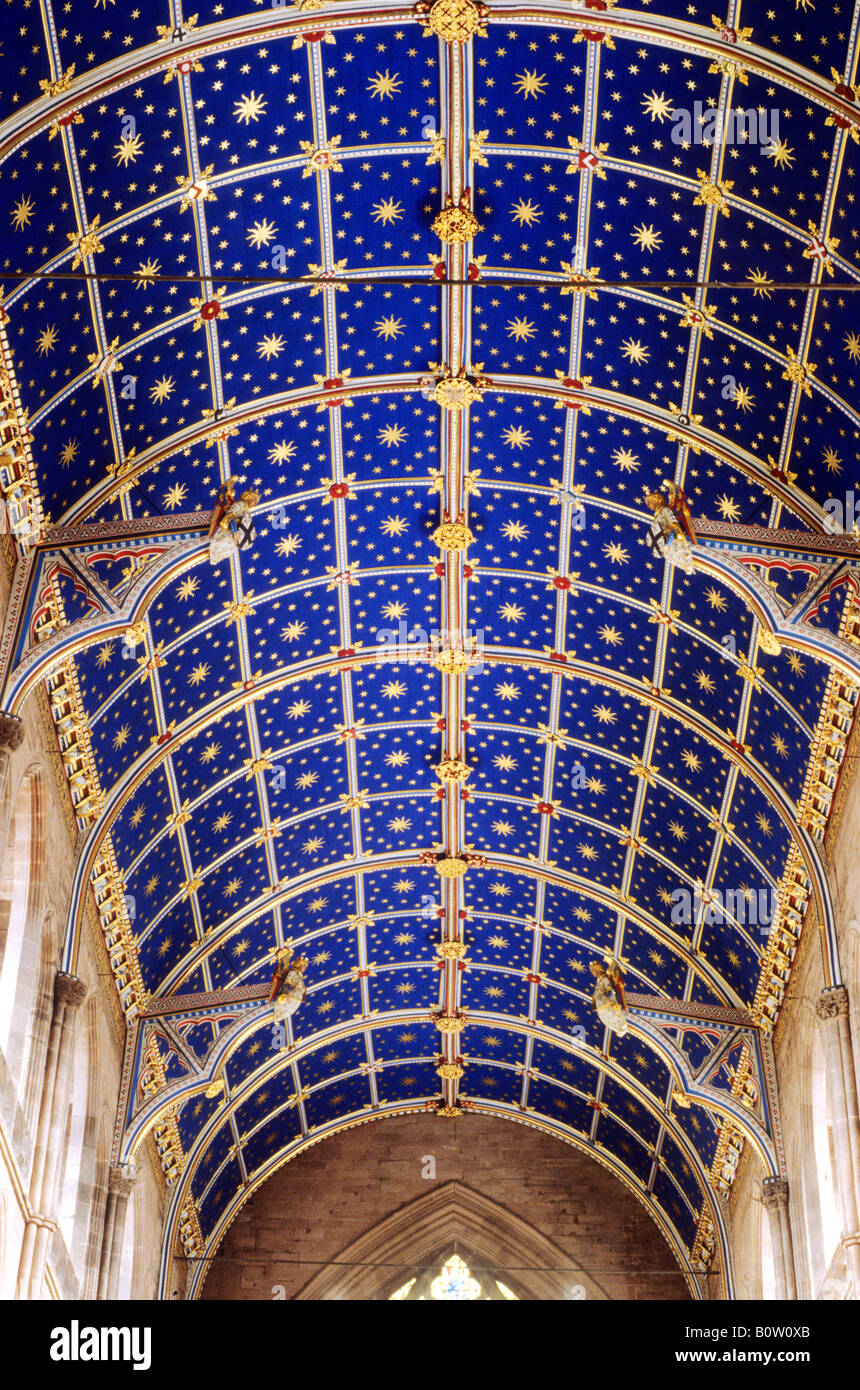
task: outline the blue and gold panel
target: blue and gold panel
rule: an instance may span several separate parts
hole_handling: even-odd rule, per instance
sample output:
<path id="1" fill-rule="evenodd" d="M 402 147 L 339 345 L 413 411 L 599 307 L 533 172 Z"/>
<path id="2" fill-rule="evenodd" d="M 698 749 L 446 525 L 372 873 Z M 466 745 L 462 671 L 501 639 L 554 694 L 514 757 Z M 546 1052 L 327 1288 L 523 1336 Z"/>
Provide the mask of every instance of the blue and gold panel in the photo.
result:
<path id="1" fill-rule="evenodd" d="M 482 1061 L 469 1061 L 463 1081 L 463 1092 L 469 1100 L 489 1099 L 495 1102 L 511 1105 L 519 1105 L 522 1092 L 522 1079 L 521 1070 L 502 1065 L 492 1065 Z"/>
<path id="2" fill-rule="evenodd" d="M 242 1143 L 242 1154 L 248 1173 L 253 1175 L 282 1148 L 299 1137 L 301 1133 L 301 1123 L 298 1110 L 294 1107 L 280 1109 L 277 1114 L 268 1118 L 244 1137 Z"/>
<path id="3" fill-rule="evenodd" d="M 526 1016 L 528 1008 L 529 985 L 523 973 L 515 972 L 510 968 L 494 970 L 487 966 L 480 966 L 476 964 L 464 972 L 461 987 L 461 1000 L 464 1007 L 482 1011 L 491 1011 L 521 1017 Z"/>
<path id="4" fill-rule="evenodd" d="M 315 1087 L 326 1082 L 332 1074 L 340 1075 L 358 1070 L 368 1060 L 363 1034 L 356 1034 L 318 1047 L 296 1063 L 303 1087 Z M 374 1032 L 374 1044 L 377 1039 Z"/>
<path id="5" fill-rule="evenodd" d="M 496 794 L 490 797 L 478 793 L 470 798 L 467 807 L 467 824 L 469 840 L 477 851 L 501 849 L 522 859 L 534 857 L 538 851 L 541 828 L 540 817 L 535 813 L 534 804 L 530 799 L 527 803 Z M 532 785 L 541 785 L 536 780 Z"/>
<path id="6" fill-rule="evenodd" d="M 593 1111 L 588 1095 L 584 1095 L 567 1085 L 553 1083 L 542 1078 L 535 1078 L 529 1083 L 528 1102 L 529 1108 L 539 1115 L 543 1115 L 587 1137 L 590 1133 Z"/>
<path id="7" fill-rule="evenodd" d="M 374 1054 L 383 1064 L 390 1061 L 406 1060 L 413 1057 L 434 1057 L 440 1052 L 440 1039 L 435 1026 L 429 1022 L 419 1018 L 387 1027 L 374 1028 L 371 1035 Z M 470 1027 L 470 1034 L 476 1031 Z"/>
<path id="8" fill-rule="evenodd" d="M 464 1041 L 470 1059 L 481 1059 L 488 1062 L 505 1063 L 512 1067 L 518 1067 L 523 1063 L 525 1052 L 525 1038 L 523 1034 L 511 1029 L 470 1021 Z"/>
<path id="9" fill-rule="evenodd" d="M 376 1085 L 380 1102 L 384 1104 L 400 1101 L 413 1102 L 436 1099 L 439 1088 L 439 1079 L 432 1061 L 423 1061 L 410 1058 L 400 1060 L 380 1066 L 376 1073 Z"/>
<path id="10" fill-rule="evenodd" d="M 337 1118 L 365 1110 L 370 1104 L 370 1086 L 367 1074 L 359 1070 L 359 1074 L 337 1075 L 326 1085 L 312 1091 L 305 1101 L 305 1109 L 309 1128 Z"/>
<path id="11" fill-rule="evenodd" d="M 623 1123 L 612 1114 L 603 1109 L 600 1115 L 596 1135 L 596 1144 L 619 1158 L 625 1166 L 643 1186 L 647 1184 L 652 1164 L 652 1153 L 650 1144 L 646 1145 L 633 1127 Z"/>
<path id="12" fill-rule="evenodd" d="M 594 943 L 595 950 L 600 951 L 610 948 L 615 927 L 615 915 L 612 909 L 589 898 L 586 893 L 566 889 L 548 882 L 545 889 L 545 904 L 543 919 L 547 924 L 572 933 Z"/>
<path id="13" fill-rule="evenodd" d="M 532 943 L 532 931 L 528 924 L 529 910 L 527 900 L 520 904 L 510 904 L 511 914 L 470 911 L 465 934 L 468 950 L 468 959 L 478 965 L 503 963 L 515 969 L 527 970 L 531 959 Z M 513 916 L 517 906 L 521 909 L 519 916 Z"/>
<path id="14" fill-rule="evenodd" d="M 372 972 L 369 981 L 371 1008 L 376 1012 L 383 1013 L 408 1007 L 428 1010 L 436 1006 L 439 993 L 439 971 L 434 961 L 418 965 L 407 963 L 380 967 Z"/>

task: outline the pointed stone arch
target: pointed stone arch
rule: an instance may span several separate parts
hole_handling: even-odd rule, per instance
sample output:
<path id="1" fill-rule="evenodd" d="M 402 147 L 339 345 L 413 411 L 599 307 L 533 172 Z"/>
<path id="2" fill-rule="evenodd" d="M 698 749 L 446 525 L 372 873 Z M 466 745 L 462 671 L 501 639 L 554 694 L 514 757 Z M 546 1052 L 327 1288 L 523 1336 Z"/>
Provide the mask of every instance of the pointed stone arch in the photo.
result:
<path id="1" fill-rule="evenodd" d="M 350 1244 L 294 1296 L 299 1300 L 385 1300 L 419 1268 L 441 1264 L 455 1247 L 466 1255 L 478 1279 L 499 1277 L 522 1298 L 547 1301 L 584 1299 L 605 1301 L 609 1296 L 599 1283 L 578 1267 L 578 1262 L 535 1227 L 496 1202 L 457 1181 L 450 1181 L 399 1208 Z"/>

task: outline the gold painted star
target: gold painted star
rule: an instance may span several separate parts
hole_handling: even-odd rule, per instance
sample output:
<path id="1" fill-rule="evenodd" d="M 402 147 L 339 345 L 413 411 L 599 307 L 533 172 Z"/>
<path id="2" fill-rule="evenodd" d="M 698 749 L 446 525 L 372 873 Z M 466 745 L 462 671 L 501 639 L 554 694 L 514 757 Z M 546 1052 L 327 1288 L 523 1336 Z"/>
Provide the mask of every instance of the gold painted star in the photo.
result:
<path id="1" fill-rule="evenodd" d="M 520 541 L 524 539 L 528 533 L 528 529 L 523 522 L 508 520 L 502 527 L 502 533 L 508 540 Z"/>
<path id="2" fill-rule="evenodd" d="M 252 91 L 250 94 L 242 96 L 234 105 L 234 116 L 237 121 L 248 125 L 251 121 L 258 122 L 260 115 L 264 113 L 268 102 L 263 96 Z"/>
<path id="3" fill-rule="evenodd" d="M 404 325 L 402 320 L 391 315 L 376 321 L 374 325 L 374 331 L 377 336 L 387 340 L 401 336 L 404 331 Z"/>
<path id="4" fill-rule="evenodd" d="M 267 361 L 276 356 L 283 350 L 285 343 L 284 335 L 272 334 L 266 334 L 260 341 L 257 347 L 257 354 L 262 358 Z M 285 446 L 281 443 L 273 447 L 272 454 L 285 447 L 294 449 L 295 446 Z M 279 458 L 273 458 L 272 461 L 284 461 Z"/>
<path id="5" fill-rule="evenodd" d="M 137 288 L 142 287 L 146 289 L 155 276 L 159 274 L 161 269 L 159 261 L 149 257 L 146 261 L 141 261 L 134 277 L 134 283 Z"/>
<path id="6" fill-rule="evenodd" d="M 392 98 L 399 90 L 402 85 L 402 81 L 397 74 L 392 75 L 387 68 L 384 74 L 377 72 L 375 77 L 371 78 L 366 86 L 372 97 L 387 97 Z"/>
<path id="7" fill-rule="evenodd" d="M 765 273 L 757 269 L 748 273 L 747 278 L 754 286 L 754 297 L 760 297 L 767 298 L 771 297 L 772 291 L 773 281 L 768 278 Z"/>
<path id="8" fill-rule="evenodd" d="M 183 580 L 178 587 L 178 596 L 181 600 L 186 601 L 194 595 L 199 585 L 199 578 L 195 577 L 190 577 Z"/>
<path id="9" fill-rule="evenodd" d="M 38 336 L 37 343 L 37 349 L 40 356 L 43 356 L 54 349 L 58 338 L 58 331 L 54 325 L 50 325 L 45 327 Z"/>
<path id="10" fill-rule="evenodd" d="M 769 147 L 765 151 L 765 156 L 772 159 L 777 168 L 790 168 L 795 161 L 794 151 L 787 143 L 781 140 L 771 140 Z"/>
<path id="11" fill-rule="evenodd" d="M 847 334 L 845 338 L 845 348 L 852 362 L 860 360 L 860 335 L 852 331 Z"/>
<path id="12" fill-rule="evenodd" d="M 842 462 L 836 450 L 831 445 L 825 448 L 823 455 L 823 462 L 827 465 L 828 472 L 832 472 L 838 474 L 842 472 Z"/>
<path id="13" fill-rule="evenodd" d="M 534 323 L 524 318 L 517 317 L 510 321 L 506 326 L 506 330 L 509 337 L 513 337 L 517 341 L 527 341 L 536 334 L 537 330 Z"/>
<path id="14" fill-rule="evenodd" d="M 24 230 L 29 224 L 32 219 L 35 207 L 35 201 L 28 196 L 21 196 L 15 204 L 11 216 L 13 227 L 17 230 Z"/>
<path id="15" fill-rule="evenodd" d="M 402 427 L 395 425 L 386 425 L 378 433 L 378 438 L 380 442 L 390 447 L 399 445 L 406 439 L 406 432 Z"/>
<path id="16" fill-rule="evenodd" d="M 718 590 L 713 585 L 706 590 L 705 596 L 710 606 L 720 612 L 724 611 L 726 607 L 726 600 L 725 595 Z"/>
<path id="17" fill-rule="evenodd" d="M 263 218 L 254 222 L 247 231 L 246 238 L 251 246 L 255 249 L 268 246 L 276 234 L 275 224 L 267 219 Z"/>
<path id="18" fill-rule="evenodd" d="M 505 701 L 510 701 L 516 699 L 519 695 L 519 688 L 510 682 L 503 682 L 495 687 L 495 693 L 497 697 Z"/>
<path id="19" fill-rule="evenodd" d="M 643 221 L 642 226 L 634 229 L 631 235 L 639 248 L 650 253 L 662 246 L 662 234 L 656 231 L 653 226 L 646 226 Z"/>
<path id="20" fill-rule="evenodd" d="M 623 564 L 629 562 L 629 552 L 618 543 L 607 543 L 604 547 L 604 555 L 614 563 L 619 563 Z"/>
<path id="21" fill-rule="evenodd" d="M 129 724 L 126 724 L 117 730 L 113 740 L 113 746 L 114 750 L 119 750 L 123 748 L 129 737 L 131 730 Z"/>
<path id="22" fill-rule="evenodd" d="M 139 133 L 132 135 L 124 135 L 115 147 L 114 159 L 124 168 L 130 163 L 134 163 L 136 159 L 142 152 L 143 146 L 142 137 Z"/>
<path id="23" fill-rule="evenodd" d="M 379 221 L 383 226 L 401 220 L 405 212 L 401 204 L 392 198 L 389 198 L 373 205 L 372 210 L 375 221 Z"/>
<path id="24" fill-rule="evenodd" d="M 536 97 L 545 91 L 547 87 L 547 78 L 543 75 L 538 75 L 536 68 L 532 71 L 526 70 L 521 74 L 517 75 L 514 86 L 514 90 L 525 97 Z"/>
<path id="25" fill-rule="evenodd" d="M 594 708 L 593 712 L 595 716 L 600 724 L 612 724 L 616 722 L 617 716 L 610 708 L 604 705 L 599 705 Z"/>
<path id="26" fill-rule="evenodd" d="M 513 623 L 521 621 L 525 617 L 524 609 L 518 605 L 511 603 L 505 603 L 499 610 L 499 614 L 506 622 Z"/>
<path id="27" fill-rule="evenodd" d="M 670 99 L 666 97 L 664 93 L 658 94 L 653 90 L 652 93 L 641 102 L 646 112 L 650 117 L 652 121 L 659 120 L 661 124 L 673 114 L 674 108 Z"/>
<path id="28" fill-rule="evenodd" d="M 303 621 L 295 620 L 283 627 L 281 635 L 285 642 L 294 643 L 300 639 L 306 631 L 307 626 Z"/>
<path id="29" fill-rule="evenodd" d="M 650 355 L 650 350 L 638 341 L 630 339 L 622 344 L 622 355 L 632 362 L 639 364 L 646 362 Z"/>
<path id="30" fill-rule="evenodd" d="M 622 640 L 622 636 L 615 627 L 604 624 L 598 631 L 598 634 L 604 642 L 611 646 L 615 646 L 621 644 Z"/>
<path id="31" fill-rule="evenodd" d="M 179 506 L 182 502 L 187 494 L 187 485 L 184 483 L 175 483 L 165 494 L 162 501 L 162 505 L 172 510 Z"/>
<path id="32" fill-rule="evenodd" d="M 634 472 L 640 467 L 640 461 L 631 451 L 626 448 L 619 448 L 612 454 L 612 460 L 622 472 Z"/>
<path id="33" fill-rule="evenodd" d="M 297 451 L 296 443 L 280 441 L 269 451 L 268 457 L 270 462 L 276 463 L 286 462 L 292 459 Z"/>
<path id="34" fill-rule="evenodd" d="M 526 201 L 520 198 L 516 204 L 512 205 L 511 214 L 513 219 L 521 226 L 530 226 L 542 217 L 542 211 L 530 199 Z"/>
<path id="35" fill-rule="evenodd" d="M 682 753 L 682 759 L 690 771 L 697 772 L 701 770 L 701 761 L 699 757 L 690 750 L 684 750 Z"/>
<path id="36" fill-rule="evenodd" d="M 150 398 L 153 403 L 161 403 L 170 397 L 173 393 L 175 389 L 175 383 L 172 377 L 164 375 L 150 388 Z"/>
<path id="37" fill-rule="evenodd" d="M 729 498 L 724 495 L 717 500 L 717 506 L 723 518 L 732 521 L 738 520 L 740 514 L 740 508 L 734 500 Z"/>
<path id="38" fill-rule="evenodd" d="M 206 680 L 211 668 L 208 663 L 198 663 L 193 669 L 189 678 L 191 686 L 197 686 Z"/>
<path id="39" fill-rule="evenodd" d="M 510 426 L 502 434 L 502 439 L 509 447 L 518 449 L 526 447 L 531 444 L 532 435 L 523 428 L 518 426 Z"/>

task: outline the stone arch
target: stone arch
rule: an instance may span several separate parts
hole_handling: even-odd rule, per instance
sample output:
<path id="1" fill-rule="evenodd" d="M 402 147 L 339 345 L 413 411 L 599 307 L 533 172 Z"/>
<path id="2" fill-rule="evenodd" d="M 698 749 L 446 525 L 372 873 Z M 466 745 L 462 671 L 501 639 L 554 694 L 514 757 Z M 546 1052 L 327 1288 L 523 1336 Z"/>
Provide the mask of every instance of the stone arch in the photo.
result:
<path id="1" fill-rule="evenodd" d="M 573 1266 L 572 1258 L 528 1222 L 487 1197 L 454 1180 L 403 1206 L 345 1248 L 333 1262 L 313 1277 L 296 1296 L 298 1300 L 383 1300 L 410 1276 L 408 1270 L 441 1263 L 455 1246 L 488 1270 L 494 1270 L 523 1298 L 559 1301 L 583 1296 L 573 1291 L 582 1288 L 586 1299 L 605 1301 L 608 1296 L 595 1279 Z"/>
<path id="2" fill-rule="evenodd" d="M 23 1074 L 26 1049 L 31 1026 L 31 1010 L 38 991 L 46 876 L 45 793 L 41 769 L 32 764 L 23 774 L 12 804 L 0 888 L 0 1042 L 13 1078 L 19 1082 Z"/>

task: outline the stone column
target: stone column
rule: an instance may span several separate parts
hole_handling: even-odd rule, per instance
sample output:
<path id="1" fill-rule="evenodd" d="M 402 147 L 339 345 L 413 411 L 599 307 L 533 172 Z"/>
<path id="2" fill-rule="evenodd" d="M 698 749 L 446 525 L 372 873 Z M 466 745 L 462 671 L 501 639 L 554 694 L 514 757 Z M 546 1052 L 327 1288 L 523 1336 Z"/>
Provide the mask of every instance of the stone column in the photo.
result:
<path id="1" fill-rule="evenodd" d="M 116 1300 L 128 1202 L 132 1191 L 136 1173 L 133 1165 L 117 1165 L 110 1168 L 108 1176 L 108 1190 L 98 1276 L 97 1299 Z"/>
<path id="2" fill-rule="evenodd" d="M 842 1242 L 856 1297 L 860 1297 L 860 1116 L 850 1028 L 848 992 L 842 985 L 824 990 L 818 1000 L 816 1011 L 820 1023 L 825 1052 L 828 1093 L 832 1121 L 836 1167 L 834 1179 L 842 1223 Z"/>
<path id="3" fill-rule="evenodd" d="M 797 1289 L 789 1209 L 789 1185 L 786 1179 L 776 1177 L 765 1178 L 761 1186 L 761 1199 L 768 1215 L 774 1263 L 777 1301 L 797 1300 Z"/>
<path id="4" fill-rule="evenodd" d="M 30 1215 L 27 1220 L 23 1237 L 16 1294 L 18 1298 L 39 1299 L 51 1239 L 57 1225 L 55 1212 L 57 1192 L 64 1156 L 64 1135 L 76 1014 L 87 992 L 82 980 L 59 971 L 55 980 L 54 1003 L 41 1091 L 40 1105 L 29 1189 Z"/>

